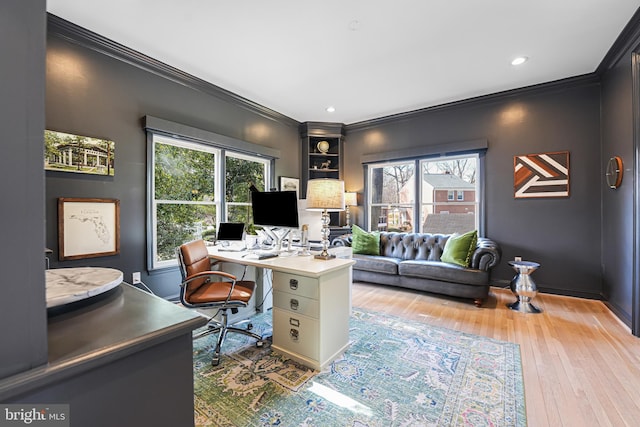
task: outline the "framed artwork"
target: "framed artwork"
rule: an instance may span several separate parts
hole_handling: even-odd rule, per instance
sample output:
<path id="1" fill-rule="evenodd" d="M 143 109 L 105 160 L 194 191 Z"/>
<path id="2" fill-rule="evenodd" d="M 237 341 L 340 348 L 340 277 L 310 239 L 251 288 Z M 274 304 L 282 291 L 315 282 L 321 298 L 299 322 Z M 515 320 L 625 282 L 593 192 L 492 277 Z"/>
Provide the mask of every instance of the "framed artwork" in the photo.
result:
<path id="1" fill-rule="evenodd" d="M 44 138 L 45 148 L 45 170 L 112 176 L 114 175 L 115 144 L 113 141 L 53 131 L 45 130 Z"/>
<path id="2" fill-rule="evenodd" d="M 58 198 L 58 233 L 59 261 L 114 255 L 119 253 L 120 245 L 120 226 L 119 219 L 120 209 L 119 200 L 115 199 L 80 198 Z"/>
<path id="3" fill-rule="evenodd" d="M 562 151 L 560 152 L 554 152 L 538 154 L 519 155 L 514 157 L 514 194 L 515 198 L 534 198 L 565 197 L 569 196 L 569 151 Z"/>
<path id="4" fill-rule="evenodd" d="M 293 178 L 281 176 L 280 179 L 280 191 L 295 191 L 298 198 L 300 197 L 299 192 L 299 179 L 297 178 Z"/>

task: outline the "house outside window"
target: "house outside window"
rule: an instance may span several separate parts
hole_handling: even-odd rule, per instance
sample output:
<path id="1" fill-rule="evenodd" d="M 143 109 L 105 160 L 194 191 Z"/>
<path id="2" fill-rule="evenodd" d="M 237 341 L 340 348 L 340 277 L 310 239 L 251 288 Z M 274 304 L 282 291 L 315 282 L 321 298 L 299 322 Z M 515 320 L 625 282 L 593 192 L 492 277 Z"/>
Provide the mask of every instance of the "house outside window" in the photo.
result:
<path id="1" fill-rule="evenodd" d="M 399 163 L 388 163 L 374 166 L 369 169 L 369 207 L 368 211 L 370 228 L 374 230 L 403 231 L 413 230 L 413 224 L 415 220 L 415 191 L 413 187 L 406 184 L 412 181 L 415 169 L 415 162 L 401 162 Z"/>

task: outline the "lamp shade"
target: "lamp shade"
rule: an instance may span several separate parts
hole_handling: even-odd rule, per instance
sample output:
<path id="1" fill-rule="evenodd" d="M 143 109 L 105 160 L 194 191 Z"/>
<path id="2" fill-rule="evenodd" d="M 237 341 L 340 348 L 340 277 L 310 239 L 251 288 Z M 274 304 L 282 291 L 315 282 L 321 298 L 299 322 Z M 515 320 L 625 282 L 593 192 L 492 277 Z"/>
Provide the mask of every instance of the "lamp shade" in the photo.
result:
<path id="1" fill-rule="evenodd" d="M 307 192 L 306 197 L 308 210 L 317 210 L 340 211 L 345 209 L 344 181 L 333 179 L 324 178 L 322 179 L 312 179 L 307 182 Z"/>
<path id="2" fill-rule="evenodd" d="M 345 192 L 345 205 L 348 206 L 356 206 L 357 204 L 357 193 L 353 192 Z"/>

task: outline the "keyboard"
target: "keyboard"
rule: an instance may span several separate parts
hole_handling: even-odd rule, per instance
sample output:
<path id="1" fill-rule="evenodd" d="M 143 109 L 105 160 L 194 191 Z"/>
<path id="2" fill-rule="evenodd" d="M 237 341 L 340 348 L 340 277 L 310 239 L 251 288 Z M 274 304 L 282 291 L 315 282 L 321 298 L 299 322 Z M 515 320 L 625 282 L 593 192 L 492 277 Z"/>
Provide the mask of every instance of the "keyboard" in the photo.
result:
<path id="1" fill-rule="evenodd" d="M 258 250 L 253 252 L 253 255 L 259 260 L 267 259 L 277 257 L 278 253 L 276 252 L 264 250 Z"/>

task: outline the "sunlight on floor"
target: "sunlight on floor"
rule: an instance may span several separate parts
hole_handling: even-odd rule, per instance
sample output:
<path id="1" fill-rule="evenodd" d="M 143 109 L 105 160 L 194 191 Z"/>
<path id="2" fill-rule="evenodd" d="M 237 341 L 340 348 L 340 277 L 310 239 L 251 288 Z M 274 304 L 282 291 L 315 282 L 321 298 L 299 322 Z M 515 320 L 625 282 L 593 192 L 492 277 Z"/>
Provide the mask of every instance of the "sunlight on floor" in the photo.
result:
<path id="1" fill-rule="evenodd" d="M 329 388 L 320 384 L 313 382 L 312 386 L 308 390 L 312 392 L 334 404 L 349 410 L 355 413 L 361 413 L 367 416 L 372 416 L 373 414 L 372 410 L 368 407 L 335 390 Z"/>

